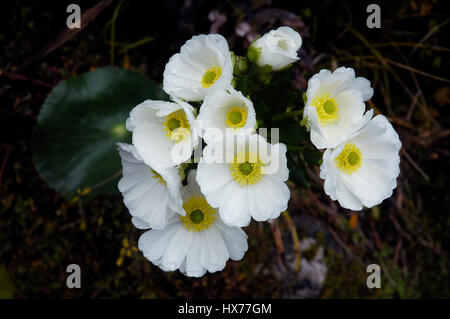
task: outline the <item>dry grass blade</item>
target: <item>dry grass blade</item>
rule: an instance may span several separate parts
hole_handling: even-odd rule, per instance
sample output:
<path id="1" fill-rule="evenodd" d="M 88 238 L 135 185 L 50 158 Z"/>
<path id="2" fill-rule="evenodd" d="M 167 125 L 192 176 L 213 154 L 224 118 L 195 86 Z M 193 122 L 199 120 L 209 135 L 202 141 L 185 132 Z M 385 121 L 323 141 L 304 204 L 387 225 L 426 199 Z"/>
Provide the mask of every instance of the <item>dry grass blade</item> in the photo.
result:
<path id="1" fill-rule="evenodd" d="M 297 275 L 300 270 L 301 264 L 301 250 L 300 243 L 296 227 L 288 211 L 286 211 L 282 213 L 282 215 L 288 225 L 289 229 L 290 229 L 295 251 L 296 257 L 296 273 Z"/>

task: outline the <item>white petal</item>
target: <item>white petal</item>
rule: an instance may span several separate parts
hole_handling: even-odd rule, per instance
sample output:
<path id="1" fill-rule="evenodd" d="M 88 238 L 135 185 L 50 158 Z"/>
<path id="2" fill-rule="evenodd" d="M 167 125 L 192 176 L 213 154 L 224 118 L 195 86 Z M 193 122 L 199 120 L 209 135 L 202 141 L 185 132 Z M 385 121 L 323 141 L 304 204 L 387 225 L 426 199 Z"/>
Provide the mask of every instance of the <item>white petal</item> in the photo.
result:
<path id="1" fill-rule="evenodd" d="M 256 125 L 256 116 L 253 104 L 250 100 L 243 96 L 241 92 L 235 91 L 233 88 L 228 90 L 218 90 L 214 93 L 206 96 L 204 101 L 200 109 L 200 113 L 197 119 L 201 124 L 203 132 L 212 129 L 221 131 L 221 136 L 215 136 L 215 139 L 223 139 L 226 134 L 226 128 L 236 134 L 244 134 L 247 132 L 252 132 Z M 244 107 L 247 111 L 247 118 L 245 124 L 239 129 L 228 128 L 226 124 L 226 116 L 228 112 L 232 107 Z M 213 142 L 208 136 L 207 134 L 201 133 L 207 143 Z"/>
<path id="2" fill-rule="evenodd" d="M 371 82 L 365 78 L 361 77 L 357 77 L 353 83 L 351 88 L 358 90 L 362 94 L 364 101 L 366 101 L 373 97 L 374 92 L 373 88 L 371 86 Z"/>
<path id="3" fill-rule="evenodd" d="M 248 210 L 248 206 L 244 206 L 244 201 L 246 201 L 246 189 L 235 182 L 228 182 L 225 188 L 222 189 L 222 195 L 218 206 L 220 216 L 224 223 L 230 226 L 245 227 L 249 225 L 251 218 L 250 212 Z M 209 203 L 210 202 L 209 198 L 207 194 L 205 195 Z"/>
<path id="4" fill-rule="evenodd" d="M 218 271 L 223 270 L 226 264 L 226 262 L 229 258 L 229 253 L 224 241 L 218 230 L 214 227 L 210 227 L 203 231 L 205 239 L 204 246 L 205 244 L 208 250 L 209 259 L 207 267 L 206 267 L 210 273 Z"/>
<path id="5" fill-rule="evenodd" d="M 363 206 L 372 207 L 379 204 L 385 199 L 391 196 L 393 191 L 397 187 L 396 178 L 400 172 L 399 167 L 400 158 L 398 154 L 401 147 L 401 143 L 396 132 L 385 117 L 379 115 L 374 118 L 357 132 L 346 143 L 353 144 L 360 149 L 362 156 L 362 162 L 361 167 L 350 175 L 338 170 L 334 160 L 344 148 L 344 143 L 340 145 L 334 150 L 328 150 L 324 153 L 324 157 L 320 176 L 325 179 L 325 191 L 334 201 L 336 198 L 343 207 L 355 210 L 361 210 Z"/>
<path id="6" fill-rule="evenodd" d="M 307 104 L 304 110 L 304 116 L 307 120 L 311 131 L 310 135 L 312 143 L 319 149 L 328 148 L 333 148 L 351 137 L 369 121 L 372 115 L 372 110 L 364 114 L 365 106 L 364 101 L 371 97 L 373 91 L 368 80 L 360 77 L 355 79 L 355 71 L 351 68 L 340 67 L 331 73 L 329 70 L 322 70 L 311 78 L 308 83 L 307 98 Z M 320 97 L 325 94 L 329 94 L 330 98 L 334 98 L 338 105 L 338 118 L 335 122 L 324 125 L 320 123 L 317 114 L 316 108 L 310 104 L 314 99 Z"/>
<path id="7" fill-rule="evenodd" d="M 166 227 L 168 220 L 173 213 L 170 208 L 181 204 L 181 197 L 179 190 L 181 183 L 177 170 L 165 175 L 168 180 L 178 179 L 178 181 L 171 182 L 170 186 L 175 189 L 171 191 L 154 177 L 149 166 L 148 166 L 136 157 L 134 147 L 131 145 L 120 143 L 118 145 L 119 153 L 121 157 L 123 170 L 122 171 L 123 176 L 119 182 L 118 187 L 124 198 L 124 203 L 129 210 L 131 215 L 138 218 L 147 224 L 152 228 L 159 229 Z"/>
<path id="8" fill-rule="evenodd" d="M 232 67 L 231 56 L 226 39 L 219 35 L 213 34 L 207 35 L 198 35 L 187 41 L 180 49 L 180 53 L 172 56 L 167 64 L 164 72 L 163 89 L 170 95 L 190 101 L 197 101 L 202 100 L 208 94 L 213 92 L 218 89 L 224 89 L 229 88 L 232 78 Z M 221 67 L 221 75 L 211 87 L 205 89 L 201 85 L 201 81 L 205 71 L 212 67 L 217 67 Z"/>
<path id="9" fill-rule="evenodd" d="M 161 230 L 150 230 L 141 235 L 138 242 L 138 247 L 143 253 L 145 257 L 155 264 L 159 266 L 161 262 L 161 258 L 167 250 L 170 240 L 173 236 L 179 229 L 179 225 L 175 224 L 169 224 L 165 229 Z"/>
<path id="10" fill-rule="evenodd" d="M 260 48 L 260 55 L 257 62 L 258 66 L 262 67 L 269 64 L 273 70 L 279 70 L 292 63 L 298 60 L 297 51 L 300 49 L 302 42 L 301 36 L 290 27 L 283 26 L 275 30 L 272 30 L 256 40 L 252 44 L 253 47 Z"/>
<path id="11" fill-rule="evenodd" d="M 248 249 L 247 236 L 241 228 L 237 227 L 231 227 L 226 225 L 220 220 L 214 224 L 220 231 L 226 245 L 228 249 L 229 253 L 231 259 L 236 261 L 242 259 Z"/>
<path id="12" fill-rule="evenodd" d="M 225 163 L 213 163 L 209 164 L 205 163 L 204 159 L 202 158 L 199 163 L 198 166 L 197 180 L 201 188 L 203 193 L 209 193 L 215 190 L 219 190 L 223 188 L 226 184 L 232 180 L 229 166 Z M 212 199 L 213 202 L 217 202 L 217 200 Z"/>
<path id="13" fill-rule="evenodd" d="M 131 220 L 133 224 L 137 229 L 141 229 L 142 230 L 151 228 L 151 227 L 148 223 L 141 219 L 137 217 L 132 217 L 132 220 Z"/>
<path id="14" fill-rule="evenodd" d="M 175 224 L 178 228 L 176 232 L 174 232 L 172 236 L 164 254 L 161 261 L 161 265 L 166 269 L 170 271 L 178 269 L 183 261 L 190 247 L 192 241 L 193 233 L 185 229 L 180 222 Z"/>
<path id="15" fill-rule="evenodd" d="M 185 275 L 192 277 L 202 277 L 206 272 L 206 268 L 202 266 L 201 260 L 201 256 L 203 245 L 201 236 L 193 236 L 191 246 L 187 254 L 186 258 Z"/>
<path id="16" fill-rule="evenodd" d="M 133 144 L 135 145 L 136 149 L 146 164 L 158 170 L 177 165 L 172 159 L 171 152 L 176 142 L 171 141 L 167 135 L 162 125 L 148 124 L 136 126 L 133 133 Z"/>

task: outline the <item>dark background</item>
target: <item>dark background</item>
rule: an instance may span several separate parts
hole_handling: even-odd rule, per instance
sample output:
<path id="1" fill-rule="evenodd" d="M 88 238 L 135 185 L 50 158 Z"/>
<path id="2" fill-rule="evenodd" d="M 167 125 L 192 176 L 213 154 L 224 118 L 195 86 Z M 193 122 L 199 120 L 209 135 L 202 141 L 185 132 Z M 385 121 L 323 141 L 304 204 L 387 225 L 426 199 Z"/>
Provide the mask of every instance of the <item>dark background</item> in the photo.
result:
<path id="1" fill-rule="evenodd" d="M 441 298 L 450 296 L 449 260 L 449 194 L 448 190 L 449 136 L 449 16 L 445 1 L 377 1 L 381 8 L 382 29 L 367 29 L 367 1 L 147 1 L 77 1 L 83 14 L 98 3 L 105 5 L 93 10 L 92 21 L 75 35 L 66 31 L 67 5 L 74 1 L 1 1 L 0 26 L 0 297 L 30 298 L 34 297 L 89 298 L 141 297 L 148 298 L 198 297 L 213 298 L 248 297 L 272 298 L 301 296 L 311 298 Z M 307 79 L 322 68 L 353 67 L 357 74 L 371 80 L 376 93 L 368 105 L 388 117 L 399 134 L 403 145 L 401 153 L 401 173 L 395 193 L 379 206 L 356 213 L 341 208 L 324 194 L 317 166 L 306 166 L 310 189 L 291 187 L 290 218 L 282 216 L 275 225 L 253 223 L 245 230 L 249 236 L 249 250 L 242 262 L 229 262 L 223 272 L 207 275 L 200 279 L 186 278 L 177 272 L 165 273 L 130 248 L 136 245 L 140 232 L 133 227 L 120 195 L 104 195 L 90 201 L 72 201 L 59 196 L 41 180 L 32 163 L 30 149 L 31 138 L 41 105 L 53 87 L 62 80 L 111 64 L 135 70 L 160 83 L 165 64 L 193 34 L 218 32 L 227 38 L 232 51 L 244 56 L 251 38 L 281 25 L 289 25 L 302 34 L 301 62 L 295 66 L 291 85 L 293 89 L 305 91 Z M 302 262 L 312 259 L 321 246 L 324 250 L 323 261 L 328 269 L 325 280 L 319 284 L 313 275 L 299 280 L 289 261 L 299 257 Z M 380 264 L 382 269 L 382 288 L 370 290 L 366 286 L 366 266 L 372 263 Z M 82 271 L 82 288 L 70 290 L 66 286 L 66 266 L 72 263 L 80 264 Z M 294 250 L 293 227 L 300 238 L 315 238 L 316 245 L 300 254 Z M 115 41 L 111 42 L 111 27 L 115 25 Z"/>

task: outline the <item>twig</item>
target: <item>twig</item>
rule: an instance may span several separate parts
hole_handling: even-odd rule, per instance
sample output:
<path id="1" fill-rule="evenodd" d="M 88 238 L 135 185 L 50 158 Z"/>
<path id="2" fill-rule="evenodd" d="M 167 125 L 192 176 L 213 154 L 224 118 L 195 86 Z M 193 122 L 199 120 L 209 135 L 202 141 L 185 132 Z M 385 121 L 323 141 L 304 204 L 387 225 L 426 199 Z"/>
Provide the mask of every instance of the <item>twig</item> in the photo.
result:
<path id="1" fill-rule="evenodd" d="M 276 246 L 277 250 L 277 256 L 282 265 L 287 269 L 288 269 L 286 263 L 285 264 L 284 254 L 285 252 L 281 234 L 280 230 L 276 221 L 269 222 L 272 231 Z"/>
<path id="2" fill-rule="evenodd" d="M 405 69 L 409 71 L 414 72 L 433 79 L 439 81 L 450 83 L 450 80 L 437 76 L 433 75 L 406 65 L 393 61 L 389 59 L 382 59 L 386 62 L 399 67 Z"/>
<path id="3" fill-rule="evenodd" d="M 0 76 L 4 75 L 5 76 L 13 80 L 31 81 L 32 83 L 49 88 L 53 88 L 54 85 L 48 83 L 40 80 L 31 78 L 14 72 L 9 72 L 2 70 L 0 70 Z"/>
<path id="4" fill-rule="evenodd" d="M 395 248 L 394 256 L 393 261 L 393 266 L 395 267 L 397 265 L 399 257 L 401 246 L 402 248 L 402 240 L 399 236 L 397 244 Z"/>
<path id="5" fill-rule="evenodd" d="M 441 28 L 447 24 L 450 20 L 450 17 L 443 22 L 441 24 L 437 25 L 428 32 L 418 43 L 419 44 L 421 44 L 427 40 L 435 33 Z M 409 57 L 410 57 L 417 51 L 418 47 L 416 45 L 410 52 L 408 56 Z"/>
<path id="6" fill-rule="evenodd" d="M 402 153 L 406 156 L 405 157 L 408 161 L 419 173 L 428 183 L 430 180 L 429 176 L 422 170 L 419 166 L 411 157 L 406 151 L 403 147 L 402 149 Z"/>
<path id="7" fill-rule="evenodd" d="M 120 170 L 113 175 L 98 183 L 90 187 L 87 188 L 90 188 L 91 190 L 102 186 L 107 183 L 113 180 L 117 177 L 121 175 L 122 171 L 123 170 Z"/>
<path id="8" fill-rule="evenodd" d="M 405 120 L 410 121 L 414 110 L 416 105 L 418 101 L 419 96 L 421 95 L 421 91 L 418 91 L 414 96 L 414 98 L 411 103 Z"/>
<path id="9" fill-rule="evenodd" d="M 8 159 L 12 149 L 12 145 L 10 145 L 7 150 L 2 162 L 0 169 L 0 189 L 1 191 L 2 182 L 2 178 L 6 165 Z"/>
<path id="10" fill-rule="evenodd" d="M 394 215 L 390 214 L 388 216 L 391 221 L 392 221 L 394 226 L 400 234 L 404 236 L 410 243 L 414 243 L 414 241 L 412 237 L 402 229 L 398 221 L 395 217 Z"/>
<path id="11" fill-rule="evenodd" d="M 381 251 L 383 250 L 383 247 L 378 233 L 376 229 L 375 224 L 373 220 L 374 219 L 370 219 L 370 222 L 369 222 L 374 236 L 375 242 L 376 245 L 380 252 Z"/>

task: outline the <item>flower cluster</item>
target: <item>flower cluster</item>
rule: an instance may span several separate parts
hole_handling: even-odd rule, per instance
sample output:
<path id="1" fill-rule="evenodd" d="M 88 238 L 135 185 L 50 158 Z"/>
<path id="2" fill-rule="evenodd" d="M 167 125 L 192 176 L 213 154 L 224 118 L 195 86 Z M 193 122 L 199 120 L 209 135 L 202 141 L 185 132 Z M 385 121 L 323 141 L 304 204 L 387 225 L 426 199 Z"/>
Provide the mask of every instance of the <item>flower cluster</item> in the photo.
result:
<path id="1" fill-rule="evenodd" d="M 165 271 L 179 270 L 187 276 L 200 277 L 206 273 L 222 270 L 229 259 L 241 260 L 248 248 L 247 236 L 241 228 L 249 225 L 252 220 L 265 221 L 277 218 L 287 207 L 291 192 L 286 184 L 289 177 L 285 145 L 271 137 L 270 142 L 256 131 L 258 125 L 257 116 L 251 97 L 236 90 L 236 69 L 246 70 L 248 60 L 256 67 L 260 85 L 265 85 L 271 81 L 272 73 L 282 72 L 298 59 L 297 52 L 303 43 L 300 34 L 288 27 L 281 27 L 256 39 L 247 50 L 248 59 L 236 56 L 230 51 L 226 39 L 216 34 L 194 36 L 181 47 L 180 52 L 172 56 L 164 69 L 163 89 L 170 97 L 171 101 L 146 100 L 132 109 L 125 125 L 132 134 L 132 145 L 118 143 L 123 169 L 123 176 L 118 185 L 135 227 L 146 230 L 139 239 L 138 247 L 147 259 Z M 388 121 L 382 115 L 372 119 L 372 110 L 364 114 L 365 102 L 374 93 L 367 79 L 355 78 L 353 69 L 340 68 L 333 73 L 324 69 L 309 80 L 304 116 L 311 131 L 311 141 L 319 149 L 326 148 L 321 169 L 321 177 L 325 179 L 325 192 L 343 206 L 355 210 L 376 205 L 392 193 L 398 171 L 400 141 Z"/>
<path id="2" fill-rule="evenodd" d="M 309 80 L 306 95 L 306 104 L 303 114 L 309 128 L 311 141 L 317 149 L 326 149 L 320 169 L 320 177 L 325 180 L 324 190 L 333 200 L 337 200 L 342 207 L 354 210 L 362 210 L 363 206 L 370 207 L 380 204 L 383 200 L 391 196 L 396 184 L 396 179 L 399 174 L 399 151 L 401 147 L 401 143 L 397 134 L 387 119 L 382 115 L 373 116 L 373 110 L 365 111 L 366 107 L 364 102 L 372 97 L 373 91 L 368 80 L 361 77 L 355 77 L 355 71 L 350 68 L 340 67 L 333 72 L 323 69 Z"/>

